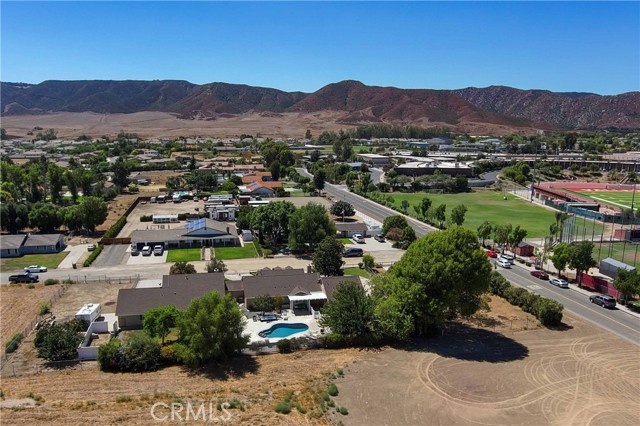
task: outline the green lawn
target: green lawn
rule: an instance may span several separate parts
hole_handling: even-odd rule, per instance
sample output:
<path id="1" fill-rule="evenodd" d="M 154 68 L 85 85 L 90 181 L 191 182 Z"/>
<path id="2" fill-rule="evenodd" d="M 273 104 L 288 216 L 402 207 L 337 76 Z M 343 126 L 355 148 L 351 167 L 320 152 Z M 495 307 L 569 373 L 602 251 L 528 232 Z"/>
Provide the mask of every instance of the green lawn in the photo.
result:
<path id="1" fill-rule="evenodd" d="M 490 191 L 475 192 L 456 194 L 401 193 L 391 193 L 395 205 L 400 207 L 402 200 L 408 200 L 410 204 L 408 214 L 415 217 L 416 213 L 411 206 L 419 204 L 423 197 L 429 198 L 434 206 L 446 204 L 446 215 L 448 219 L 453 207 L 463 203 L 468 209 L 465 218 L 464 227 L 474 230 L 483 222 L 487 220 L 495 224 L 511 223 L 514 227 L 519 225 L 528 231 L 528 237 L 543 237 L 549 234 L 549 226 L 555 222 L 554 212 L 535 204 L 530 203 L 511 194 L 507 194 L 507 200 L 503 200 L 503 193 Z M 596 224 L 596 233 L 603 226 Z"/>
<path id="2" fill-rule="evenodd" d="M 354 244 L 354 241 L 352 239 L 348 238 L 337 238 L 337 242 L 338 241 L 344 244 Z"/>
<path id="3" fill-rule="evenodd" d="M 201 257 L 201 248 L 189 248 L 187 249 L 170 249 L 168 252 L 166 262 L 181 262 L 200 261 Z"/>
<path id="4" fill-rule="evenodd" d="M 371 276 L 365 269 L 361 269 L 357 267 L 353 267 L 351 268 L 347 268 L 343 269 L 344 273 L 345 276 L 349 276 L 358 275 L 365 278 L 370 278 Z"/>
<path id="5" fill-rule="evenodd" d="M 215 248 L 215 258 L 223 260 L 228 260 L 250 258 L 256 258 L 257 254 L 255 246 L 252 244 L 248 244 L 243 247 L 225 247 Z"/>
<path id="6" fill-rule="evenodd" d="M 59 253 L 49 254 L 31 254 L 16 258 L 4 258 L 0 260 L 0 267 L 4 270 L 22 269 L 31 265 L 45 266 L 48 268 L 56 268 L 69 253 L 69 252 L 64 251 Z"/>

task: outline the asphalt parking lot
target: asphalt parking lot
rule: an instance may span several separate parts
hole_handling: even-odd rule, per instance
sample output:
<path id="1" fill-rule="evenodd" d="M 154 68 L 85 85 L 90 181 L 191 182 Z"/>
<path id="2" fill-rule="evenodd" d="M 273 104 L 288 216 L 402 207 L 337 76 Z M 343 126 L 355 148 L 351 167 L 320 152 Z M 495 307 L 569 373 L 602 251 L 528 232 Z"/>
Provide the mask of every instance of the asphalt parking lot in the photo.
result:
<path id="1" fill-rule="evenodd" d="M 365 243 L 357 243 L 352 240 L 350 244 L 345 244 L 345 247 L 357 247 L 362 248 L 366 252 L 371 252 L 375 253 L 376 252 L 393 250 L 391 241 L 387 241 L 383 243 L 376 240 L 371 236 L 365 238 Z"/>

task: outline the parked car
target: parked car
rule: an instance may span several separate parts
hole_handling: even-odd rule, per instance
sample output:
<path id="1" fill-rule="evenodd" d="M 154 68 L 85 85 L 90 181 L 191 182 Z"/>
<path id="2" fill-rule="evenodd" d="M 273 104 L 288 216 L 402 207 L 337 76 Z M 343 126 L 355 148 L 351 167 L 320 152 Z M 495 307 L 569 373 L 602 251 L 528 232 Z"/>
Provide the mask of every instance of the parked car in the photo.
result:
<path id="1" fill-rule="evenodd" d="M 506 269 L 511 269 L 511 262 L 502 258 L 499 258 L 496 263 L 497 263 L 497 265 L 502 267 Z"/>
<path id="2" fill-rule="evenodd" d="M 497 253 L 493 250 L 487 250 L 486 253 L 488 257 L 493 258 L 497 258 Z"/>
<path id="3" fill-rule="evenodd" d="M 591 295 L 589 298 L 591 303 L 594 303 L 603 307 L 608 308 L 613 308 L 616 306 L 616 302 L 614 298 L 610 296 L 604 295 Z"/>
<path id="4" fill-rule="evenodd" d="M 347 249 L 343 251 L 343 257 L 359 257 L 363 256 L 363 250 L 360 248 L 353 247 L 351 248 L 347 248 Z"/>
<path id="5" fill-rule="evenodd" d="M 199 197 L 198 196 L 194 196 L 193 199 L 193 201 L 197 201 L 195 202 L 199 201 Z"/>
<path id="6" fill-rule="evenodd" d="M 154 255 L 159 256 L 160 256 L 163 254 L 164 248 L 162 245 L 155 245 L 153 251 Z"/>
<path id="7" fill-rule="evenodd" d="M 374 239 L 379 242 L 384 243 L 386 242 L 386 240 L 383 234 L 379 234 L 374 236 Z"/>
<path id="8" fill-rule="evenodd" d="M 361 234 L 354 234 L 352 238 L 356 243 L 365 243 L 365 239 L 364 238 Z"/>
<path id="9" fill-rule="evenodd" d="M 558 278 L 552 278 L 549 280 L 550 284 L 557 286 L 561 288 L 569 288 L 568 282 L 565 280 Z"/>
<path id="10" fill-rule="evenodd" d="M 150 256 L 152 252 L 151 247 L 149 246 L 144 246 L 141 252 L 142 256 Z"/>
<path id="11" fill-rule="evenodd" d="M 549 278 L 549 276 L 547 272 L 540 270 L 533 270 L 535 271 L 531 271 L 530 274 L 535 277 L 544 280 L 548 280 Z"/>
<path id="12" fill-rule="evenodd" d="M 140 252 L 137 247 L 133 247 L 131 250 L 131 256 L 137 256 L 141 253 Z"/>
<path id="13" fill-rule="evenodd" d="M 512 255 L 509 255 L 502 253 L 504 254 L 500 254 L 499 258 L 509 262 L 510 262 L 512 265 L 515 259 L 516 258 Z"/>
<path id="14" fill-rule="evenodd" d="M 89 244 L 87 248 L 88 250 L 89 251 L 94 251 L 96 247 L 94 244 L 90 244 L 90 246 Z"/>
<path id="15" fill-rule="evenodd" d="M 39 278 L 39 276 L 31 273 L 30 272 L 26 272 L 21 274 L 11 275 L 8 279 L 10 283 L 33 283 L 38 282 Z"/>
<path id="16" fill-rule="evenodd" d="M 24 271 L 32 273 L 45 272 L 47 272 L 48 268 L 45 266 L 32 265 L 24 268 Z"/>

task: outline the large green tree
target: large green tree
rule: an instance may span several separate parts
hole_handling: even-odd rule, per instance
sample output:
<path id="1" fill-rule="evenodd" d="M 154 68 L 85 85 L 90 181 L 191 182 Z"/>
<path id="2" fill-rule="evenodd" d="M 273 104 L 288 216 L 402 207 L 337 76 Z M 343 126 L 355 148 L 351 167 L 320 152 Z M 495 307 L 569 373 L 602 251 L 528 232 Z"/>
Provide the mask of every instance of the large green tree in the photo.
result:
<path id="1" fill-rule="evenodd" d="M 328 236 L 320 242 L 313 256 L 313 265 L 315 270 L 322 275 L 329 276 L 337 276 L 342 274 L 341 268 L 344 263 L 342 260 L 343 244 L 338 241 L 334 236 Z"/>
<path id="2" fill-rule="evenodd" d="M 490 221 L 484 221 L 483 223 L 478 226 L 477 231 L 478 236 L 482 239 L 482 244 L 484 247 L 485 240 L 491 237 L 494 228 Z"/>
<path id="3" fill-rule="evenodd" d="M 94 232 L 96 227 L 104 223 L 108 216 L 108 203 L 98 197 L 89 196 L 83 197 L 79 205 L 78 212 L 82 220 L 82 226 L 91 232 Z"/>
<path id="4" fill-rule="evenodd" d="M 296 210 L 293 203 L 285 201 L 271 203 L 257 207 L 250 215 L 251 228 L 257 232 L 262 243 L 266 242 L 270 245 L 276 245 L 281 243 L 287 239 L 289 235 L 289 223 L 292 215 Z"/>
<path id="5" fill-rule="evenodd" d="M 382 230 L 382 234 L 385 235 L 393 228 L 397 228 L 401 230 L 407 227 L 408 225 L 406 218 L 403 216 L 397 215 L 393 215 L 395 216 L 390 216 L 384 219 L 383 224 Z"/>
<path id="6" fill-rule="evenodd" d="M 143 318 L 143 329 L 150 337 L 160 337 L 163 345 L 167 335 L 170 333 L 171 328 L 176 326 L 180 311 L 174 306 L 169 305 L 150 309 L 145 312 Z"/>
<path id="7" fill-rule="evenodd" d="M 0 204 L 0 221 L 2 229 L 7 231 L 11 234 L 15 234 L 19 231 L 29 226 L 29 208 L 26 204 L 9 202 L 9 203 L 4 202 Z"/>
<path id="8" fill-rule="evenodd" d="M 334 216 L 340 217 L 344 219 L 344 217 L 350 217 L 355 215 L 355 210 L 351 204 L 343 200 L 339 200 L 331 206 L 330 211 Z"/>
<path id="9" fill-rule="evenodd" d="M 320 321 L 320 325 L 330 328 L 332 332 L 349 337 L 356 337 L 366 335 L 372 331 L 374 316 L 374 306 L 372 300 L 366 293 L 361 284 L 351 281 L 345 281 L 338 284 L 334 292 L 331 300 L 327 302 L 321 310 L 322 316 Z"/>
<path id="10" fill-rule="evenodd" d="M 447 230 L 432 233 L 414 242 L 400 260 L 387 273 L 392 279 L 382 281 L 374 286 L 374 293 L 378 300 L 389 299 L 384 304 L 387 308 L 394 307 L 399 311 L 387 313 L 387 323 L 390 318 L 396 318 L 405 326 L 406 317 L 411 318 L 413 334 L 421 335 L 442 326 L 445 320 L 460 315 L 469 315 L 477 311 L 482 304 L 481 295 L 489 289 L 491 266 L 485 253 L 480 249 L 476 234 L 472 231 L 459 227 Z"/>
<path id="11" fill-rule="evenodd" d="M 466 206 L 462 204 L 460 204 L 452 209 L 451 216 L 451 222 L 458 226 L 462 226 L 463 222 L 464 224 L 465 217 L 467 210 Z"/>
<path id="12" fill-rule="evenodd" d="M 179 356 L 186 364 L 194 366 L 201 365 L 210 361 L 226 360 L 244 348 L 248 341 L 248 337 L 243 334 L 244 330 L 245 318 L 237 303 L 230 294 L 222 296 L 215 291 L 198 298 L 194 299 L 179 320 L 180 340 L 177 349 Z"/>
<path id="13" fill-rule="evenodd" d="M 38 228 L 41 232 L 50 233 L 59 227 L 64 222 L 61 219 L 59 208 L 50 203 L 39 202 L 33 205 L 29 214 L 29 223 L 31 227 Z"/>
<path id="14" fill-rule="evenodd" d="M 613 282 L 615 288 L 622 294 L 625 301 L 640 293 L 640 275 L 635 269 L 631 271 L 621 268 L 620 268 L 616 277 Z"/>
<path id="15" fill-rule="evenodd" d="M 59 204 L 62 199 L 62 195 L 61 193 L 64 182 L 64 171 L 65 170 L 53 163 L 48 163 L 47 177 L 49 184 L 49 189 L 51 197 L 51 201 L 54 203 Z"/>
<path id="16" fill-rule="evenodd" d="M 127 163 L 122 157 L 118 157 L 118 158 L 115 162 L 111 167 L 111 171 L 113 172 L 113 183 L 122 189 L 127 188 L 130 181 L 129 176 L 131 169 Z"/>
<path id="17" fill-rule="evenodd" d="M 582 282 L 582 273 L 587 272 L 590 268 L 595 267 L 597 263 L 593 256 L 594 243 L 590 241 L 581 241 L 573 244 L 569 261 L 569 267 L 576 270 L 576 277 L 580 286 Z"/>
<path id="18" fill-rule="evenodd" d="M 561 276 L 569 263 L 571 256 L 572 248 L 570 244 L 564 243 L 560 243 L 553 249 L 553 253 L 550 258 L 554 266 L 558 271 L 559 276 Z"/>
<path id="19" fill-rule="evenodd" d="M 510 235 L 512 231 L 512 224 L 497 224 L 494 229 L 494 243 L 503 246 L 503 252 L 504 250 L 504 246 L 508 243 Z"/>
<path id="20" fill-rule="evenodd" d="M 320 242 L 328 236 L 336 236 L 336 228 L 334 222 L 330 218 L 324 206 L 316 203 L 308 203 L 308 204 L 296 210 L 291 216 L 289 222 L 289 247 L 296 250 L 308 250 L 313 251 Z"/>
<path id="21" fill-rule="evenodd" d="M 321 191 L 324 189 L 325 185 L 326 176 L 326 172 L 322 169 L 316 171 L 313 178 L 313 182 L 316 189 L 316 190 Z"/>

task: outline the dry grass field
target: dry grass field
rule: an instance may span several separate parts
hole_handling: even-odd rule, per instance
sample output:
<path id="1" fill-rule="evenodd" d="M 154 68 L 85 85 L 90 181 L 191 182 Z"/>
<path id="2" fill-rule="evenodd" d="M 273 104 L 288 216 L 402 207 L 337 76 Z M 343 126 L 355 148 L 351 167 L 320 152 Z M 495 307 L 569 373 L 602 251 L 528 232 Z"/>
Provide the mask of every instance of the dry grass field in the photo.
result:
<path id="1" fill-rule="evenodd" d="M 59 290 L 60 285 L 45 286 L 42 284 L 36 284 L 34 289 L 27 288 L 26 285 L 0 285 L 0 354 L 4 355 L 5 344 L 15 333 L 22 332 L 34 320 L 37 315 L 36 311 L 41 303 L 49 301 L 54 294 Z"/>
<path id="2" fill-rule="evenodd" d="M 119 374 L 103 373 L 98 370 L 96 363 L 84 363 L 83 369 L 77 367 L 60 371 L 49 371 L 34 375 L 4 378 L 2 386 L 6 400 L 23 398 L 31 392 L 43 398 L 42 406 L 20 410 L 3 409 L 1 413 L 3 423 L 15 425 L 76 425 L 85 424 L 89 421 L 107 425 L 145 425 L 154 423 L 149 411 L 156 402 L 165 403 L 208 400 L 239 400 L 245 408 L 229 410 L 234 416 L 232 424 L 255 425 L 328 425 L 327 419 L 311 417 L 312 397 L 319 386 L 323 388 L 326 375 L 361 357 L 364 353 L 357 350 L 329 350 L 308 351 L 285 355 L 278 354 L 253 357 L 241 357 L 229 363 L 225 369 L 214 369 L 195 373 L 179 367 L 172 367 L 156 372 L 141 374 Z M 274 410 L 275 405 L 282 401 L 287 391 L 292 391 L 296 400 L 309 411 L 304 416 L 295 409 L 288 415 L 277 414 Z M 172 425 L 185 422 L 164 422 Z"/>

